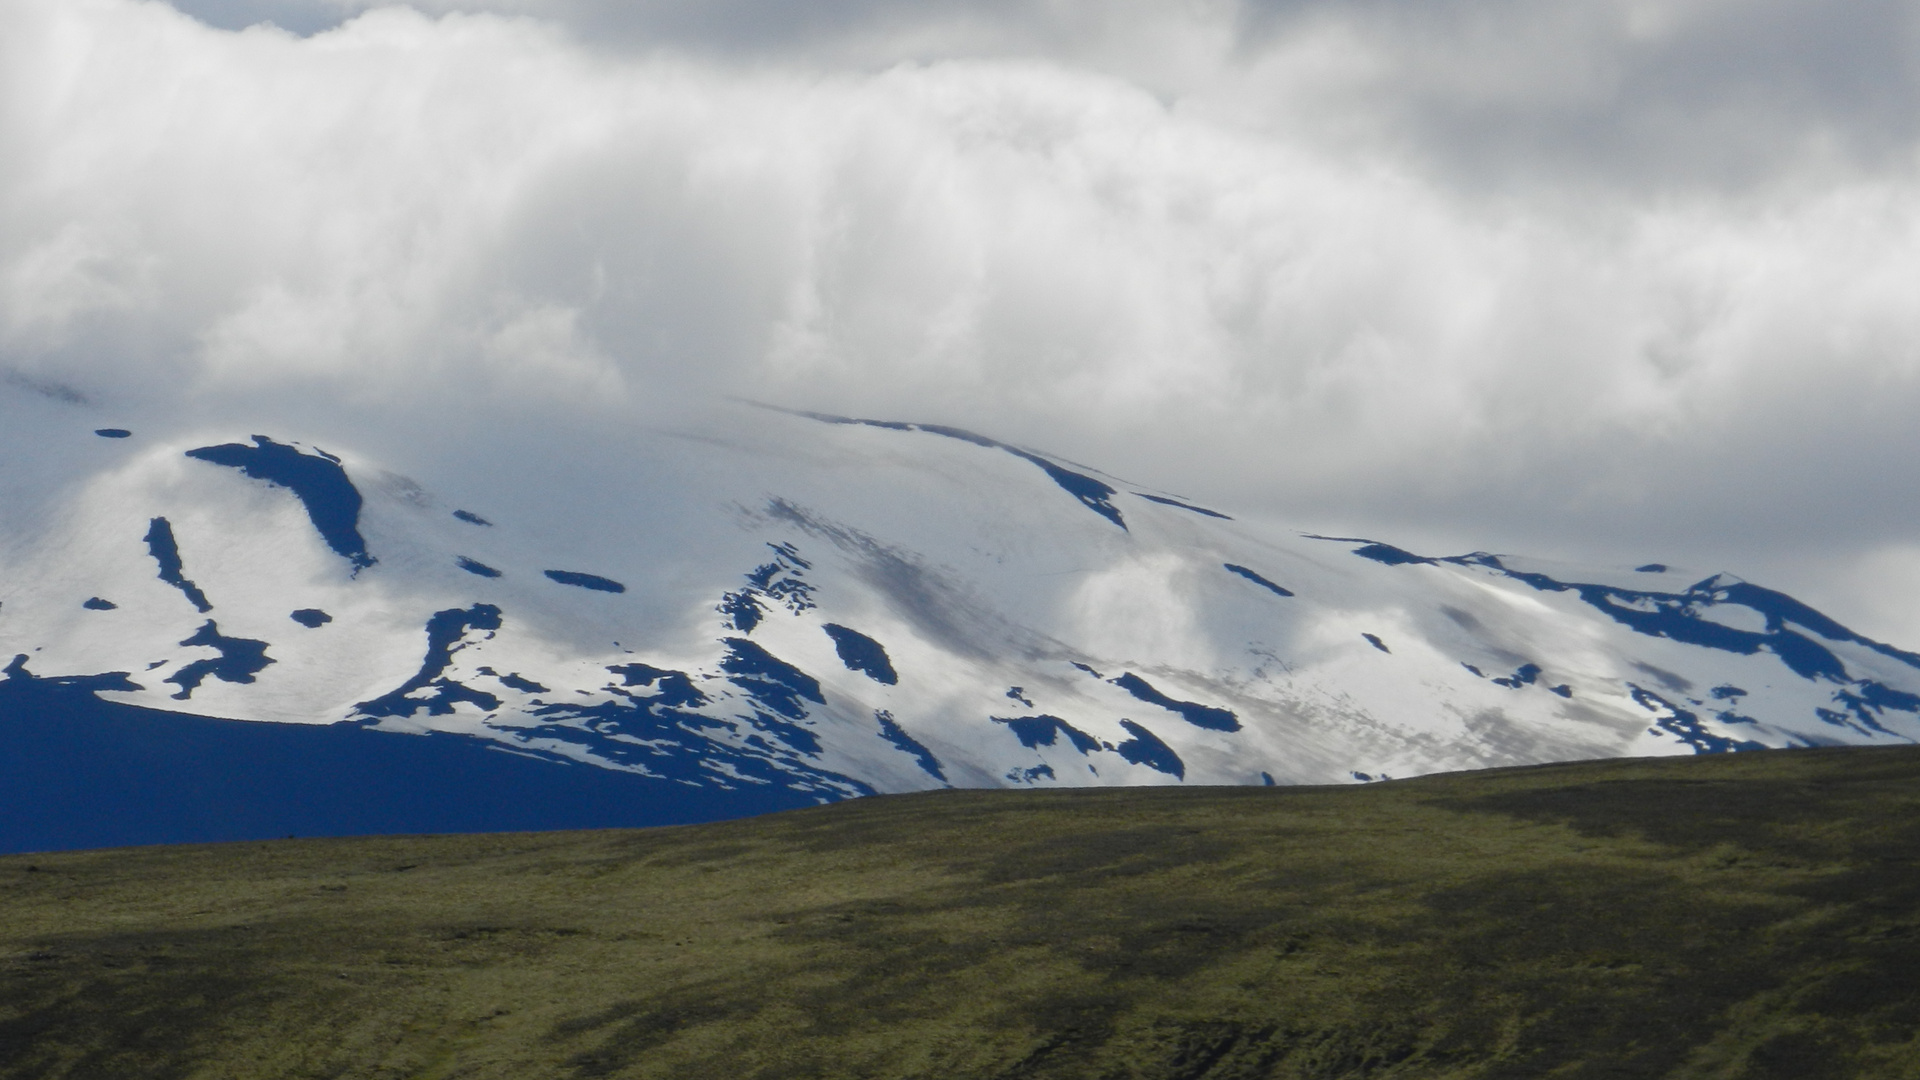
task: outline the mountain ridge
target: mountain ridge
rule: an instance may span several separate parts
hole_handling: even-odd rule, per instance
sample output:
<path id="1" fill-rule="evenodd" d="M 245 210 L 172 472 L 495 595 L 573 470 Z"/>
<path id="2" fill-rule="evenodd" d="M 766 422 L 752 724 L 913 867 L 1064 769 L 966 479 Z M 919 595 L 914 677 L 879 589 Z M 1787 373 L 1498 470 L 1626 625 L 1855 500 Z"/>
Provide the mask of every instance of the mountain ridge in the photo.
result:
<path id="1" fill-rule="evenodd" d="M 14 679 L 119 675 L 87 692 L 105 702 L 239 720 L 356 725 L 393 733 L 463 735 L 516 751 L 723 793 L 749 807 L 760 788 L 819 801 L 943 786 L 1327 783 L 1580 758 L 1920 740 L 1920 655 L 1858 634 L 1787 595 L 1728 576 L 1667 566 L 1571 567 L 1486 552 L 1431 557 L 1373 538 L 1284 532 L 956 427 L 740 407 L 697 443 L 684 431 L 634 430 L 607 453 L 638 471 L 558 477 L 591 515 L 536 513 L 525 489 L 422 460 L 375 462 L 273 433 L 223 439 L 126 423 L 110 439 L 75 421 L 61 434 L 111 451 L 52 490 L 47 513 L 0 528 L 0 655 L 21 656 Z M 0 466 L 16 490 L 36 485 L 34 446 L 19 436 Z M 433 493 L 448 480 L 464 492 L 457 503 Z"/>

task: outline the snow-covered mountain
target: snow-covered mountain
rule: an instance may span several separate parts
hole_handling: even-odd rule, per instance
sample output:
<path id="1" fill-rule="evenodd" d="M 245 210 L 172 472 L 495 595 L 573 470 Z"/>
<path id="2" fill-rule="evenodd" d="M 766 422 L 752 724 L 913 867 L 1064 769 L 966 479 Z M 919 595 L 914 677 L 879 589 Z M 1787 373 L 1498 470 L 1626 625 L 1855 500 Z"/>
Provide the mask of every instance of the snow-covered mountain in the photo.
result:
<path id="1" fill-rule="evenodd" d="M 292 430 L 95 428 L 100 415 L 77 409 L 15 410 L 0 441 L 0 659 L 10 658 L 0 703 L 60 686 L 111 703 L 197 716 L 464 736 L 511 753 L 643 776 L 747 809 L 769 794 L 805 802 L 946 786 L 1327 783 L 1580 758 L 1911 740 L 1920 735 L 1920 655 L 1867 639 L 1787 596 L 1726 575 L 1655 564 L 1616 568 L 1554 565 L 1506 555 L 1411 553 L 1382 540 L 1278 531 L 1030 449 L 942 426 L 792 413 L 740 404 L 709 419 L 627 433 L 602 456 L 476 470 L 432 453 L 394 461 Z"/>

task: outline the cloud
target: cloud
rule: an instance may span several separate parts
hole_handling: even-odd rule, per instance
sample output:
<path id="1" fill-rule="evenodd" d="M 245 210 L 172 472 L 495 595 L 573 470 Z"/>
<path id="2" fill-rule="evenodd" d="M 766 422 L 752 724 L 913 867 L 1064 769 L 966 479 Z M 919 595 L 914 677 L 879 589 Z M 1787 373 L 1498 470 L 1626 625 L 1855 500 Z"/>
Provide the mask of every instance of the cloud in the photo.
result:
<path id="1" fill-rule="evenodd" d="M 960 423 L 1302 527 L 1373 528 L 1435 543 L 1631 559 L 1699 557 L 1752 573 L 1913 543 L 1920 513 L 1896 496 L 1919 483 L 1920 177 L 1916 177 L 1914 18 L 1910 4 L 1455 0 L 1439 3 L 716 3 L 513 0 L 421 11 L 328 0 L 181 0 L 181 9 L 129 0 L 11 0 L 0 45 L 0 347 L 13 384 L 195 408 L 296 399 L 315 413 L 488 417 L 509 442 L 583 413 L 616 420 L 678 401 L 732 395 L 827 411 Z"/>
<path id="2" fill-rule="evenodd" d="M 1204 101 L 1244 118 L 1401 139 L 1479 184 L 1548 172 L 1565 181 L 1645 176 L 1734 185 L 1777 172 L 1785 157 L 1812 155 L 1878 161 L 1907 157 L 1919 123 L 1913 112 L 1920 13 L 1903 0 L 1858 0 L 1840 7 L 1804 0 L 1293 0 L 830 0 L 801 4 L 773 0 L 418 0 L 418 9 L 528 15 L 567 28 L 582 45 L 625 52 L 663 50 L 876 70 L 898 63 L 961 59 L 1036 59 L 1102 72 L 1188 103 Z M 265 19 L 293 29 L 331 25 L 377 5 L 363 0 L 179 0 L 182 8 L 231 29 Z"/>

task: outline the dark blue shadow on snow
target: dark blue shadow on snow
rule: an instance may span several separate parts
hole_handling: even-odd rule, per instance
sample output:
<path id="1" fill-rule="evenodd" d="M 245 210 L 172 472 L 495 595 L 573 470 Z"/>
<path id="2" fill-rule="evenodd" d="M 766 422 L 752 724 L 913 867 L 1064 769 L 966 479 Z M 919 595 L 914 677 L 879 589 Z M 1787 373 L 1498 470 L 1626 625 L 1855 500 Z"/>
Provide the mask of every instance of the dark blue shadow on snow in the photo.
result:
<path id="1" fill-rule="evenodd" d="M 511 689 L 530 694 L 550 692 L 550 688 L 544 685 L 521 676 L 516 673 L 510 672 L 494 676 L 498 681 Z"/>
<path id="2" fill-rule="evenodd" d="M 171 697 L 181 700 L 187 700 L 209 675 L 230 683 L 245 684 L 254 683 L 256 674 L 275 661 L 264 654 L 269 644 L 265 641 L 228 637 L 220 634 L 214 620 L 208 620 L 194 634 L 178 643 L 182 646 L 204 646 L 216 649 L 220 655 L 215 658 L 203 658 L 185 664 L 164 680 L 181 688 Z"/>
<path id="3" fill-rule="evenodd" d="M 461 569 L 474 575 L 490 578 L 498 578 L 502 576 L 501 571 L 488 565 L 464 556 L 456 556 L 456 565 Z"/>
<path id="4" fill-rule="evenodd" d="M 1171 498 L 1149 494 L 1142 492 L 1133 492 L 1136 496 L 1152 502 L 1182 509 L 1221 520 L 1233 520 L 1230 516 Z"/>
<path id="5" fill-rule="evenodd" d="M 617 700 L 590 703 L 553 703 L 531 710 L 543 723 L 525 732 L 529 736 L 571 743 L 600 758 L 698 787 L 745 788 L 769 786 L 809 794 L 812 801 L 819 802 L 875 793 L 868 784 L 817 767 L 808 759 L 819 752 L 818 739 L 804 727 L 755 709 L 749 714 L 725 719 L 688 710 L 711 703 L 686 673 L 635 663 L 611 667 L 607 670 L 622 677 L 622 685 L 605 687 Z"/>
<path id="6" fill-rule="evenodd" d="M 724 626 L 744 633 L 751 633 L 763 619 L 765 609 L 752 590 L 723 593 L 722 603 L 716 608 L 724 618 Z"/>
<path id="7" fill-rule="evenodd" d="M 95 436 L 112 439 L 124 439 L 130 437 L 132 433 L 130 430 L 118 428 L 101 428 L 94 431 Z"/>
<path id="8" fill-rule="evenodd" d="M 834 642 L 839 658 L 848 669 L 866 674 L 875 681 L 887 685 L 897 685 L 898 677 L 883 646 L 867 636 L 844 626 L 829 623 L 822 627 Z"/>
<path id="9" fill-rule="evenodd" d="M 241 470 L 247 476 L 290 490 L 303 504 L 313 525 L 330 548 L 360 570 L 376 563 L 357 528 L 363 500 L 336 457 L 319 450 L 310 455 L 261 435 L 253 435 L 254 446 L 232 443 L 187 450 L 188 457 Z"/>
<path id="10" fill-rule="evenodd" d="M 1564 582 L 1546 574 L 1508 568 L 1498 556 L 1482 552 L 1433 560 L 1370 542 L 1354 553 L 1389 562 L 1447 563 L 1485 568 L 1545 592 L 1573 592 L 1587 604 L 1638 633 L 1740 655 L 1773 654 L 1795 675 L 1810 681 L 1828 681 L 1850 687 L 1836 691 L 1833 699 L 1850 711 L 1815 709 L 1821 719 L 1866 733 L 1892 734 L 1880 725 L 1875 715 L 1887 709 L 1920 713 L 1920 696 L 1892 690 L 1870 680 L 1855 680 L 1835 653 L 1800 630 L 1830 641 L 1853 643 L 1920 670 L 1920 655 L 1867 638 L 1788 595 L 1723 575 L 1710 576 L 1679 592 L 1640 590 L 1592 583 Z M 1694 714 L 1667 704 L 1676 713 L 1670 729 L 1694 747 L 1744 746 L 1697 729 Z M 1744 607 L 1763 616 L 1765 631 L 1744 630 L 1703 617 L 1702 612 L 1725 603 Z M 1666 567 L 1649 563 L 1639 570 L 1664 572 Z M 1368 552 L 1375 548 L 1396 554 L 1387 559 Z M 1552 691 L 1570 698 L 1571 688 L 1553 686 Z M 1359 538 L 1310 537 L 1353 542 Z"/>
<path id="11" fill-rule="evenodd" d="M 0 738 L 8 749 L 0 758 L 0 853 L 323 836 L 483 832 L 653 826 L 707 822 L 811 805 L 835 796 L 770 784 L 717 788 L 581 765 L 535 752 L 504 753 L 485 740 L 443 733 L 420 736 L 375 731 L 356 724 L 300 725 L 215 719 L 103 701 L 93 691 L 136 688 L 123 673 L 65 678 L 37 678 L 26 671 L 24 656 L 8 667 L 0 686 Z"/>
<path id="12" fill-rule="evenodd" d="M 1379 543 L 1368 543 L 1362 547 L 1354 550 L 1353 554 L 1388 565 L 1425 564 L 1430 565 L 1435 564 L 1437 560 L 1420 556 L 1390 545 Z"/>
<path id="13" fill-rule="evenodd" d="M 1184 764 L 1173 750 L 1144 727 L 1130 720 L 1122 719 L 1119 724 L 1133 737 L 1113 748 L 1126 760 L 1135 764 L 1143 764 L 1160 772 L 1184 779 Z"/>
<path id="14" fill-rule="evenodd" d="M 741 638 L 727 638 L 723 641 L 730 649 L 719 665 L 728 675 L 730 681 L 756 701 L 782 716 L 797 720 L 806 717 L 806 707 L 800 703 L 802 699 L 824 705 L 824 699 L 818 681 L 795 667 L 773 656 L 754 642 Z"/>
<path id="15" fill-rule="evenodd" d="M 1920 714 L 1920 696 L 1892 689 L 1872 680 L 1861 680 L 1856 686 L 1858 693 L 1843 689 L 1835 693 L 1834 700 L 1847 708 L 1857 722 L 1855 730 L 1890 735 L 1896 734 L 1879 723 L 1877 715 L 1889 709 Z M 1827 710 L 1815 710 L 1823 715 Z"/>
<path id="16" fill-rule="evenodd" d="M 1251 569 L 1237 564 L 1225 563 L 1224 568 L 1228 571 L 1244 578 L 1282 597 L 1291 597 L 1295 594 Z"/>
<path id="17" fill-rule="evenodd" d="M 297 609 L 290 613 L 290 618 L 297 623 L 310 629 L 316 629 L 332 621 L 332 616 L 323 610 L 315 608 Z"/>
<path id="18" fill-rule="evenodd" d="M 622 676 L 624 687 L 653 688 L 654 694 L 646 700 L 661 706 L 676 708 L 697 707 L 708 703 L 708 698 L 694 686 L 689 676 L 684 672 L 656 668 L 642 662 L 608 667 L 609 672 Z"/>
<path id="19" fill-rule="evenodd" d="M 490 667 L 483 666 L 476 669 L 479 674 L 491 676 L 507 687 L 526 693 L 549 693 L 550 688 L 514 673 L 500 674 Z"/>
<path id="20" fill-rule="evenodd" d="M 150 554 L 157 562 L 159 579 L 181 591 L 200 613 L 211 612 L 212 606 L 205 595 L 194 582 L 184 577 L 182 558 L 169 521 L 163 517 L 156 517 L 150 520 L 150 527 L 144 538 Z"/>
<path id="21" fill-rule="evenodd" d="M 876 709 L 875 718 L 881 730 L 882 738 L 903 752 L 915 757 L 920 769 L 944 783 L 946 779 L 940 761 L 925 746 L 910 736 L 897 722 L 890 711 Z"/>
<path id="22" fill-rule="evenodd" d="M 1110 681 L 1126 690 L 1137 699 L 1158 705 L 1179 714 L 1190 723 L 1201 728 L 1226 732 L 1239 731 L 1241 726 L 1235 713 L 1226 709 L 1171 699 L 1133 673 L 1126 673 Z"/>
<path id="23" fill-rule="evenodd" d="M 959 428 L 943 425 L 881 421 L 809 412 L 796 412 L 801 416 L 831 424 L 868 426 L 892 430 L 925 432 L 1012 454 L 1040 468 L 1052 481 L 1087 507 L 1123 529 L 1127 528 L 1122 513 L 1110 501 L 1118 493 L 1116 489 L 1090 476 L 1067 469 L 1038 454 Z"/>
<path id="24" fill-rule="evenodd" d="M 800 557 L 793 543 L 767 543 L 776 556 L 773 561 L 760 565 L 746 575 L 747 587 L 725 593 L 716 610 L 723 616 L 725 627 L 749 634 L 759 625 L 769 608 L 762 600 L 780 604 L 796 615 L 815 607 L 814 586 L 805 579 L 802 571 L 811 569 L 811 563 Z"/>
<path id="25" fill-rule="evenodd" d="M 1517 689 L 1536 684 L 1543 670 L 1538 664 L 1526 663 L 1521 666 L 1510 676 L 1492 678 L 1491 683 L 1513 689 Z M 1567 699 L 1572 699 L 1572 690 L 1569 684 L 1560 684 L 1545 688 L 1550 692 Z M 1479 670 L 1471 665 L 1463 665 L 1475 674 L 1485 676 Z"/>
<path id="26" fill-rule="evenodd" d="M 453 714 L 455 703 L 465 701 L 487 711 L 498 709 L 501 701 L 495 696 L 443 677 L 452 660 L 453 653 L 463 646 L 465 636 L 472 630 L 490 634 L 502 626 L 501 610 L 496 605 L 476 604 L 467 609 L 448 609 L 437 612 L 426 622 L 427 647 L 421 668 L 417 673 L 395 690 L 354 707 L 359 715 L 372 718 L 413 716 L 423 708 L 431 715 Z M 409 696 L 427 688 L 434 692 L 422 699 Z"/>
<path id="27" fill-rule="evenodd" d="M 1730 739 L 1713 733 L 1705 728 L 1696 713 L 1675 705 L 1659 695 L 1630 683 L 1628 687 L 1634 700 L 1643 707 L 1656 714 L 1653 722 L 1656 728 L 1676 737 L 1700 754 L 1766 749 L 1765 744 L 1755 741 Z"/>
<path id="28" fill-rule="evenodd" d="M 626 587 L 622 583 L 596 575 L 571 571 L 545 570 L 545 576 L 558 583 L 585 589 L 613 593 L 625 593 Z"/>
<path id="29" fill-rule="evenodd" d="M 800 570 L 811 569 L 811 563 L 799 557 L 797 547 L 791 543 L 769 543 L 765 545 L 777 555 L 774 561 L 759 566 L 745 577 L 755 588 L 773 588 L 775 578 L 784 574 L 795 575 Z"/>
<path id="30" fill-rule="evenodd" d="M 1527 663 L 1518 668 L 1512 676 L 1491 679 L 1493 683 L 1515 689 L 1535 683 L 1542 669 L 1539 665 L 1532 663 Z"/>
<path id="31" fill-rule="evenodd" d="M 1682 593 L 1643 591 L 1589 583 L 1562 582 L 1545 574 L 1507 569 L 1497 556 L 1479 553 L 1446 561 L 1486 567 L 1542 591 L 1575 593 L 1586 603 L 1639 633 L 1742 655 L 1772 652 L 1798 676 L 1810 680 L 1851 681 L 1843 663 L 1826 647 L 1786 626 L 1790 622 L 1829 640 L 1853 642 L 1920 669 L 1920 656 L 1865 638 L 1785 594 L 1715 575 L 1695 584 Z M 1759 612 L 1766 619 L 1766 631 L 1746 631 L 1700 617 L 1698 611 L 1725 603 L 1744 606 Z"/>
<path id="32" fill-rule="evenodd" d="M 1050 715 L 1038 715 L 1023 717 L 990 717 L 991 722 L 1008 725 L 1024 747 L 1033 748 L 1056 745 L 1058 735 L 1065 735 L 1071 745 L 1084 756 L 1102 748 L 1099 740 L 1079 730 L 1060 718 Z"/>

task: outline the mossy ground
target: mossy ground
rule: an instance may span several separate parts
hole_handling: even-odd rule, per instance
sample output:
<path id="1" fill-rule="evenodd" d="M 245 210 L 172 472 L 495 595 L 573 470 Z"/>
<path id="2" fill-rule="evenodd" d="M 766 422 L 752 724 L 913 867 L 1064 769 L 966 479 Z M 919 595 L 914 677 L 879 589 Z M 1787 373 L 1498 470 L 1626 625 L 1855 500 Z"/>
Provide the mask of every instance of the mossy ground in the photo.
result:
<path id="1" fill-rule="evenodd" d="M 880 798 L 717 825 L 643 831 L 315 840 L 18 856 L 0 859 L 0 1077 L 629 1077 L 1630 1078 L 1920 1077 L 1920 749 L 1785 752 L 1507 770 L 1349 788 L 960 792 Z"/>

